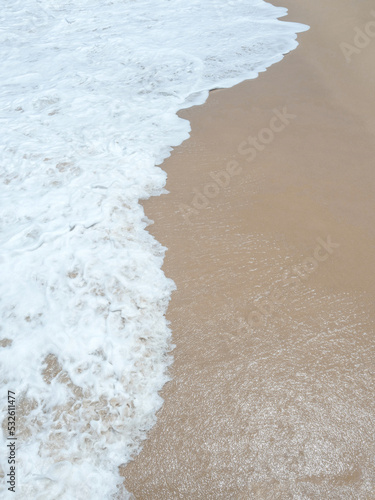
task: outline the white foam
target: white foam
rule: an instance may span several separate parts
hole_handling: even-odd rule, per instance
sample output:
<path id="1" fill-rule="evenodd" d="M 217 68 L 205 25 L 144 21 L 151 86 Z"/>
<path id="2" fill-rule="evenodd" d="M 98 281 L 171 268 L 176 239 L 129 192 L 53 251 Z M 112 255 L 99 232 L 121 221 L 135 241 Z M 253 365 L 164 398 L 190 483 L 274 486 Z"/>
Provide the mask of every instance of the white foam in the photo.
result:
<path id="1" fill-rule="evenodd" d="M 140 442 L 155 421 L 155 414 L 163 402 L 157 394 L 167 380 L 171 334 L 164 315 L 174 286 L 161 270 L 165 249 L 146 232 L 148 222 L 138 201 L 161 193 L 167 176 L 158 166 L 189 134 L 189 123 L 175 116 L 178 110 L 205 101 L 209 89 L 230 86 L 255 76 L 297 46 L 296 34 L 307 27 L 277 20 L 287 12 L 258 0 L 41 0 L 12 0 L 3 5 L 0 14 L 0 51 L 1 71 L 0 94 L 2 154 L 1 165 L 0 339 L 10 339 L 0 346 L 1 422 L 5 419 L 6 390 L 16 391 L 18 403 L 17 499 L 110 499 L 121 482 L 117 467 L 139 451 Z M 1 469 L 7 474 L 5 434 L 1 437 Z"/>

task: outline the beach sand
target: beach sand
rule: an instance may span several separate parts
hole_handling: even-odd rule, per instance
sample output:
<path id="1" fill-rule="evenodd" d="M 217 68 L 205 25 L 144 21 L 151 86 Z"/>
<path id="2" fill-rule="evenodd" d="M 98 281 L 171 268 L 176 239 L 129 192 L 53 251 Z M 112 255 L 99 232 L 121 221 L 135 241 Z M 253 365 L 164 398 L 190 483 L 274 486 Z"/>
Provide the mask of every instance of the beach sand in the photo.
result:
<path id="1" fill-rule="evenodd" d="M 191 138 L 174 150 L 162 168 L 168 173 L 167 194 L 144 202 L 146 215 L 154 221 L 149 231 L 168 249 L 163 270 L 178 285 L 168 311 L 175 347 L 171 375 L 173 380 L 163 388 L 164 405 L 138 457 L 121 470 L 127 488 L 138 499 L 265 499 L 310 498 L 323 499 L 375 499 L 374 445 L 375 427 L 374 397 L 375 197 L 375 6 L 371 0 L 277 0 L 277 4 L 289 8 L 287 20 L 310 24 L 311 30 L 298 36 L 299 47 L 261 75 L 231 89 L 212 92 L 206 104 L 179 113 L 191 122 Z M 354 39 L 358 29 L 370 32 L 371 37 Z"/>

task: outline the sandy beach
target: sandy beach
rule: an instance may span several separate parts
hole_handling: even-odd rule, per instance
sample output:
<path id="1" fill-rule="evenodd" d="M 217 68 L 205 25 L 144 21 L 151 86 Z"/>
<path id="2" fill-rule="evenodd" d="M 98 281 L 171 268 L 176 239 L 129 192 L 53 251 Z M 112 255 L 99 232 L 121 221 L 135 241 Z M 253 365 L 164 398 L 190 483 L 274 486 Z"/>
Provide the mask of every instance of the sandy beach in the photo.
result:
<path id="1" fill-rule="evenodd" d="M 213 91 L 205 104 L 179 113 L 191 123 L 191 137 L 181 145 L 161 167 L 168 173 L 167 194 L 144 202 L 145 213 L 154 223 L 148 230 L 168 249 L 163 270 L 177 285 L 168 310 L 175 346 L 171 377 L 161 394 L 165 402 L 139 456 L 121 470 L 127 490 L 137 499 L 197 499 L 375 499 L 374 445 L 375 427 L 374 403 L 375 191 L 374 159 L 375 155 L 375 7 L 372 1 L 338 0 L 279 0 L 271 2 L 289 8 L 288 20 L 308 24 L 311 30 L 298 35 L 299 47 L 258 77 L 228 90 Z"/>

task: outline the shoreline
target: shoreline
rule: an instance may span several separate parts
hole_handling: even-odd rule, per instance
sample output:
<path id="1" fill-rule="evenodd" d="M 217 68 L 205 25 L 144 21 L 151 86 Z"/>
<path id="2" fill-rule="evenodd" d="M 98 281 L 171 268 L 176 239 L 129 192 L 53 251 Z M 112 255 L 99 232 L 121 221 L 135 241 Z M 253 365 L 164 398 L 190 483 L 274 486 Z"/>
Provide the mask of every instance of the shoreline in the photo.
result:
<path id="1" fill-rule="evenodd" d="M 299 46 L 256 78 L 220 92 L 212 90 L 205 104 L 178 113 L 191 122 L 191 137 L 175 150 L 161 167 L 168 173 L 167 194 L 144 202 L 146 215 L 155 221 L 148 229 L 168 250 L 162 271 L 177 284 L 167 315 L 173 332 L 174 362 L 170 370 L 173 380 L 160 392 L 165 402 L 140 454 L 122 470 L 126 488 L 138 498 L 284 498 L 299 494 L 315 498 L 370 498 L 375 482 L 370 462 L 373 458 L 374 406 L 372 398 L 375 382 L 371 370 L 374 360 L 375 288 L 372 277 L 375 271 L 374 168 L 375 100 L 373 96 L 375 38 L 363 39 L 361 49 L 355 39 L 373 20 L 371 2 L 333 1 L 328 7 L 322 0 L 312 5 L 308 1 L 280 0 L 277 5 L 289 8 L 289 15 L 281 19 L 310 25 L 310 31 L 298 35 Z"/>

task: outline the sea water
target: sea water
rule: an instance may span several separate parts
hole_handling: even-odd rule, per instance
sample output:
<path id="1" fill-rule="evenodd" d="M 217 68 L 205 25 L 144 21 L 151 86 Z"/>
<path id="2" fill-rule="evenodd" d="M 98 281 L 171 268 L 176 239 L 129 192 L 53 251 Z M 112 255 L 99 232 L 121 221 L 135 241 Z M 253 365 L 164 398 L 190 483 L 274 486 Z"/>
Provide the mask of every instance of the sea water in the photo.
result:
<path id="1" fill-rule="evenodd" d="M 158 392 L 169 378 L 167 370 L 171 360 L 171 334 L 165 315 L 174 285 L 161 271 L 165 249 L 147 231 L 148 222 L 139 201 L 162 193 L 167 177 L 159 166 L 172 150 L 189 136 L 189 122 L 176 116 L 177 110 L 205 102 L 210 88 L 227 87 L 255 77 L 297 46 L 296 33 L 306 30 L 306 26 L 279 20 L 287 11 L 256 0 L 4 0 L 0 14 L 0 131 L 1 135 L 0 306 L 1 454 L 0 466 L 3 477 L 10 471 L 7 456 L 7 390 L 15 391 L 17 404 L 16 497 L 24 499 L 107 499 L 116 494 L 127 499 L 117 468 L 136 454 L 162 403 Z M 4 477 L 0 483 L 3 498 L 8 488 Z"/>

